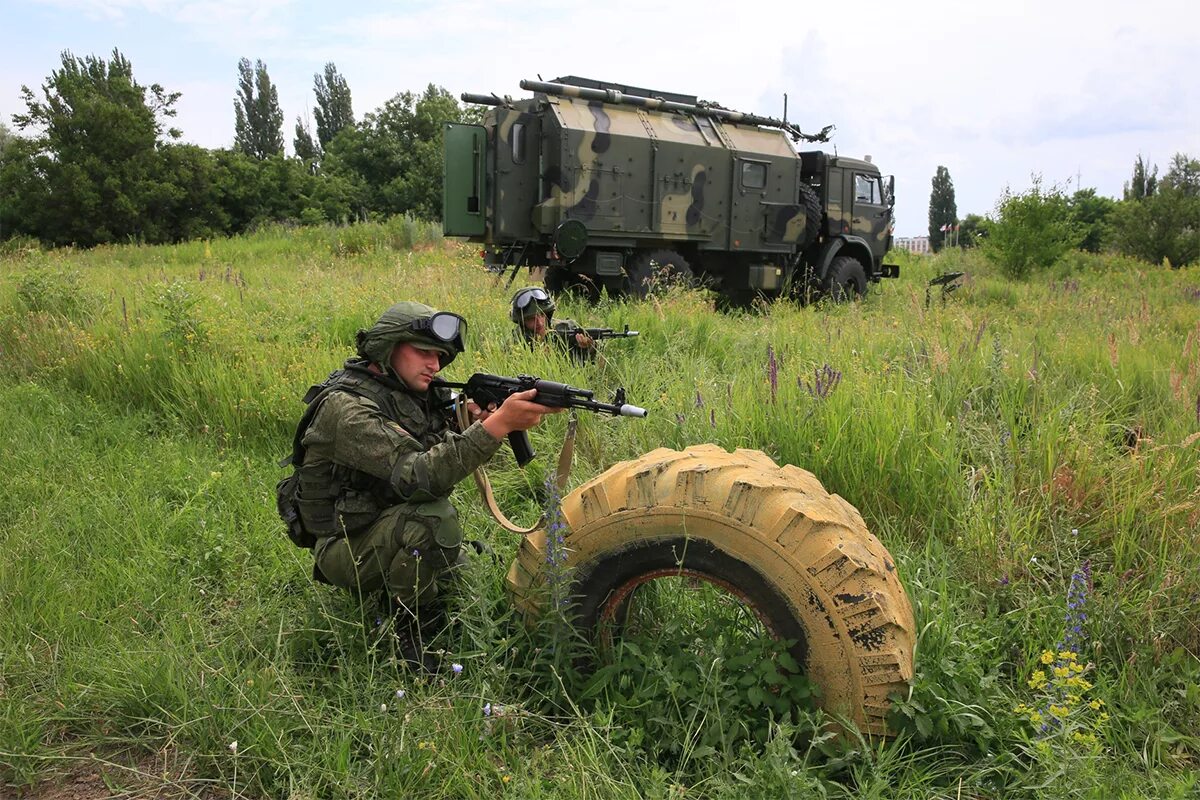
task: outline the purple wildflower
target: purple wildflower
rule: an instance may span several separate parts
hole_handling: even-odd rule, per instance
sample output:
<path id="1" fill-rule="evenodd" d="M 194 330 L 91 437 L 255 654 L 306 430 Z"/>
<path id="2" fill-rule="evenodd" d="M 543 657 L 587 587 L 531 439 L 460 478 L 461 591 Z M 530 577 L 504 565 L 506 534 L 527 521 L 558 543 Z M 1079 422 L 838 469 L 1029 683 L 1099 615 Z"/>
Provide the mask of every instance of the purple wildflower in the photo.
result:
<path id="1" fill-rule="evenodd" d="M 767 375 L 770 387 L 771 394 L 770 398 L 772 403 L 775 403 L 778 386 L 778 363 L 772 346 L 768 344 L 767 363 Z"/>
<path id="2" fill-rule="evenodd" d="M 840 382 L 842 375 L 841 371 L 835 369 L 826 363 L 820 368 L 814 370 L 814 377 L 811 382 L 805 381 L 798 377 L 796 382 L 809 393 L 811 397 L 817 400 L 824 400 L 831 394 Z"/>
<path id="3" fill-rule="evenodd" d="M 704 401 L 700 391 L 697 389 L 695 401 L 695 408 L 704 408 Z"/>

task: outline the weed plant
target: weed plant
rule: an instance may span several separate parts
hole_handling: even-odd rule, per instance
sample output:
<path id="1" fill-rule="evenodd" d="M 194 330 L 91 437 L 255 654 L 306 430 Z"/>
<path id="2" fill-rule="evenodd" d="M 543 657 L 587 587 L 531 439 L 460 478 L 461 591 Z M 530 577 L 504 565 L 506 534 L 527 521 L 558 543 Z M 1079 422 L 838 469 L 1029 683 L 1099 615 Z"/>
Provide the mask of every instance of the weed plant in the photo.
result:
<path id="1" fill-rule="evenodd" d="M 1007 282 L 975 253 L 904 259 L 902 277 L 849 306 L 770 304 L 753 312 L 717 314 L 707 293 L 669 289 L 637 304 L 605 298 L 593 308 L 562 297 L 560 314 L 593 324 L 640 329 L 639 340 L 606 342 L 604 366 L 585 366 L 516 345 L 507 316 L 510 291 L 478 267 L 472 252 L 404 219 L 367 228 L 270 228 L 242 238 L 162 247 L 105 247 L 85 252 L 8 248 L 0 256 L 0 409 L 8 442 L 0 452 L 0 531 L 0 782 L 14 790 L 56 776 L 86 753 L 180 753 L 180 772 L 141 779 L 247 797 L 684 797 L 1188 797 L 1197 790 L 1200 718 L 1200 559 L 1195 532 L 1200 524 L 1200 276 L 1102 256 L 1069 257 L 1024 283 Z M 689 642 L 728 643 L 736 624 L 706 630 L 702 606 L 652 635 L 676 645 L 648 648 L 632 640 L 601 673 L 575 668 L 596 653 L 550 616 L 531 629 L 518 619 L 504 592 L 504 571 L 519 542 L 490 523 L 469 480 L 455 492 L 468 537 L 490 541 L 501 559 L 478 559 L 464 572 L 453 628 L 438 641 L 462 672 L 429 681 L 411 676 L 371 642 L 361 608 L 343 593 L 311 583 L 309 556 L 287 543 L 270 497 L 307 389 L 350 355 L 354 336 L 394 300 L 412 298 L 467 315 L 469 347 L 448 372 L 532 373 L 605 392 L 619 386 L 652 414 L 644 420 L 581 418 L 572 485 L 655 447 L 703 443 L 762 449 L 778 461 L 803 466 L 856 506 L 894 556 L 918 618 L 917 678 L 894 708 L 894 741 L 832 735 L 828 720 L 802 703 L 805 686 L 781 674 L 770 699 L 729 673 L 729 660 L 682 659 Z M 560 415 L 532 433 L 539 459 L 523 472 L 504 454 L 490 469 L 500 503 L 515 518 L 534 520 L 565 421 Z M 967 272 L 961 290 L 925 304 L 925 281 L 946 270 Z M 1031 714 L 1075 696 L 1061 729 L 1042 731 Z M 1065 645 L 1081 591 L 1086 594 L 1085 638 Z M 780 662 L 747 646 L 747 671 Z M 1064 676 L 1031 686 L 1036 671 L 1067 665 Z"/>

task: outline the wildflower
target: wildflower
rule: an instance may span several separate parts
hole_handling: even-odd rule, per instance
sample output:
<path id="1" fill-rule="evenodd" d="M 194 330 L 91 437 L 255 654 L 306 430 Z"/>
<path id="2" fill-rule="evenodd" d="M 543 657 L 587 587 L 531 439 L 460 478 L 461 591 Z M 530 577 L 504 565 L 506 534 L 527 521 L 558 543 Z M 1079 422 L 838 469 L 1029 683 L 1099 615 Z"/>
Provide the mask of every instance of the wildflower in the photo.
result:
<path id="1" fill-rule="evenodd" d="M 1103 701 L 1099 699 L 1093 699 L 1089 704 L 1090 708 L 1097 711 L 1103 706 Z"/>
<path id="2" fill-rule="evenodd" d="M 772 403 L 775 402 L 778 386 L 778 363 L 772 346 L 768 344 L 767 363 L 767 375 L 770 387 L 770 398 Z"/>
<path id="3" fill-rule="evenodd" d="M 404 698 L 406 693 L 404 689 L 397 689 L 395 693 L 395 697 L 399 700 Z"/>
<path id="4" fill-rule="evenodd" d="M 485 716 L 491 716 L 492 712 L 492 706 L 490 702 L 489 702 L 484 705 L 482 710 Z"/>
<path id="5" fill-rule="evenodd" d="M 1028 683 L 1031 689 L 1037 690 L 1046 685 L 1047 681 L 1046 673 L 1042 670 L 1036 670 L 1032 675 Z"/>
<path id="6" fill-rule="evenodd" d="M 1040 660 L 1042 664 L 1047 665 L 1052 664 L 1055 659 L 1054 653 L 1048 650 L 1042 652 Z"/>
<path id="7" fill-rule="evenodd" d="M 238 748 L 238 742 L 235 740 L 228 745 L 228 749 L 234 754 L 236 755 Z"/>
<path id="8" fill-rule="evenodd" d="M 387 705 L 385 704 L 381 704 L 379 708 L 380 712 L 382 713 L 386 713 L 387 711 Z"/>
<path id="9" fill-rule="evenodd" d="M 456 675 L 460 674 L 463 670 L 463 665 L 456 662 L 451 665 L 452 672 Z"/>
<path id="10" fill-rule="evenodd" d="M 511 776 L 512 775 L 507 775 L 507 774 L 502 777 L 502 781 L 504 784 L 508 784 L 511 780 Z"/>

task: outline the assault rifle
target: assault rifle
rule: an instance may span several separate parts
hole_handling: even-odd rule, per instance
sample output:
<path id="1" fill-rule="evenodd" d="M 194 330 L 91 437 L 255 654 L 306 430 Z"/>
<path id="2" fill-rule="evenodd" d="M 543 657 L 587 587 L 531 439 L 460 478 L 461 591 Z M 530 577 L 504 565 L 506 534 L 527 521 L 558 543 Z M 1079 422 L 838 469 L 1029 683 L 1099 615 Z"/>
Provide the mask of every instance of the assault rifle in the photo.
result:
<path id="1" fill-rule="evenodd" d="M 431 388 L 442 387 L 461 390 L 463 395 L 485 409 L 494 404 L 498 408 L 509 395 L 534 388 L 538 391 L 532 401 L 550 408 L 571 408 L 612 415 L 645 418 L 647 410 L 626 403 L 624 388 L 617 389 L 611 404 L 592 400 L 594 392 L 526 375 L 508 377 L 476 372 L 464 384 L 436 379 L 431 383 Z M 535 457 L 526 431 L 514 431 L 508 434 L 508 439 L 518 465 L 524 466 Z"/>
<path id="2" fill-rule="evenodd" d="M 619 331 L 609 328 L 553 328 L 550 332 L 559 335 L 570 342 L 574 342 L 574 337 L 579 334 L 583 334 L 594 340 L 621 338 L 634 338 L 639 336 L 639 332 L 635 330 L 631 331 L 626 324 L 623 330 Z"/>

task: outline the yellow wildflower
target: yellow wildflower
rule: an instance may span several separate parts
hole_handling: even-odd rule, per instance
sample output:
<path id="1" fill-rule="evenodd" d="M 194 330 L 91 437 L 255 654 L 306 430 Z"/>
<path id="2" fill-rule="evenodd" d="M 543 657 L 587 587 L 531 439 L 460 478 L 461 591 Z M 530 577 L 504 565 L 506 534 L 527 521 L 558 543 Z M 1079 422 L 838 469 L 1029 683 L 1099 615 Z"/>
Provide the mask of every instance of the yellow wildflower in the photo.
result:
<path id="1" fill-rule="evenodd" d="M 1045 650 L 1041 655 L 1040 660 L 1042 664 L 1047 665 L 1051 664 L 1055 659 L 1054 653 L 1049 650 Z"/>
<path id="2" fill-rule="evenodd" d="M 1036 670 L 1032 675 L 1028 683 L 1031 688 L 1036 690 L 1042 688 L 1047 682 L 1047 678 L 1046 673 L 1042 670 Z"/>
<path id="3" fill-rule="evenodd" d="M 1060 651 L 1058 654 L 1058 659 L 1066 661 L 1075 661 L 1078 655 L 1074 652 L 1068 651 Z"/>
<path id="4" fill-rule="evenodd" d="M 1069 715 L 1070 710 L 1069 707 L 1060 705 L 1051 705 L 1049 709 L 1052 715 L 1060 718 L 1064 718 Z"/>
<path id="5" fill-rule="evenodd" d="M 1076 662 L 1069 664 L 1071 670 L 1077 673 L 1084 671 L 1084 666 Z"/>

